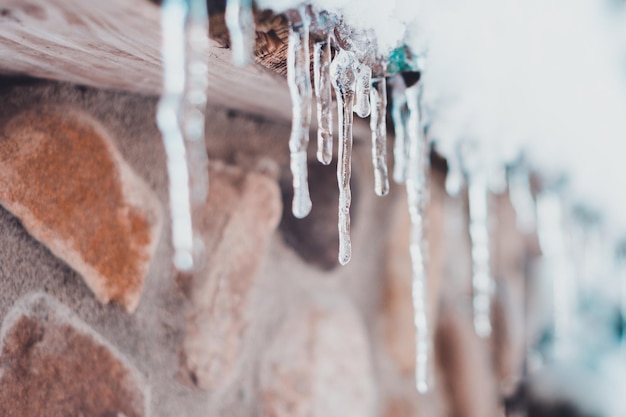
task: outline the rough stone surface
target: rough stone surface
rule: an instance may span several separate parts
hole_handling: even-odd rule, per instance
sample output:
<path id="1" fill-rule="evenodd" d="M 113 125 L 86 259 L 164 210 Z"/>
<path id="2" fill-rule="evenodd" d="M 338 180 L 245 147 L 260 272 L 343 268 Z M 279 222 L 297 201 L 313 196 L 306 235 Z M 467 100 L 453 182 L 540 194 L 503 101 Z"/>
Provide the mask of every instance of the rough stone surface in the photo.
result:
<path id="1" fill-rule="evenodd" d="M 364 417 L 376 415 L 376 394 L 369 347 L 365 331 L 358 315 L 347 299 L 319 299 L 310 309 L 297 311 L 286 320 L 274 340 L 262 365 L 261 394 L 261 415 L 269 417 L 324 417 L 345 416 Z"/>
<path id="2" fill-rule="evenodd" d="M 471 317 L 462 314 L 453 303 L 444 301 L 436 334 L 436 343 L 439 363 L 443 371 L 442 378 L 439 383 L 443 385 L 447 394 L 447 403 L 450 408 L 450 415 L 461 417 L 498 416 L 496 379 L 492 367 L 489 348 L 488 344 L 474 333 Z"/>
<path id="3" fill-rule="evenodd" d="M 278 223 L 282 208 L 279 188 L 276 181 L 264 174 L 255 172 L 246 173 L 241 168 L 214 162 L 210 171 L 210 190 L 205 228 L 208 235 L 206 270 L 192 279 L 190 294 L 192 305 L 184 345 L 184 363 L 191 380 L 202 388 L 215 388 L 225 385 L 231 378 L 241 352 L 241 347 L 248 320 L 247 311 L 250 296 L 269 242 Z"/>
<path id="4" fill-rule="evenodd" d="M 261 230 L 280 217 L 281 193 L 276 185 L 289 183 L 289 123 L 242 115 L 230 110 L 209 107 L 206 142 L 210 160 L 228 162 L 213 173 L 210 193 L 228 203 L 206 220 L 213 229 L 209 241 L 210 267 L 200 279 L 174 278 L 170 229 L 164 226 L 136 312 L 130 316 L 118 304 L 100 305 L 79 275 L 28 233 L 16 217 L 0 206 L 0 318 L 9 330 L 21 315 L 10 312 L 16 301 L 33 292 L 44 292 L 66 306 L 87 327 L 78 325 L 78 320 L 60 321 L 88 336 L 104 347 L 127 369 L 137 369 L 148 383 L 150 395 L 145 395 L 149 417 L 262 417 L 293 404 L 299 413 L 325 401 L 317 410 L 332 416 L 331 407 L 343 408 L 343 415 L 385 416 L 389 412 L 393 417 L 464 416 L 488 408 L 477 404 L 495 400 L 495 396 L 457 394 L 485 384 L 492 386 L 488 346 L 477 347 L 471 328 L 469 297 L 453 296 L 469 288 L 469 264 L 462 202 L 453 208 L 448 199 L 442 211 L 432 215 L 445 215 L 443 242 L 446 262 L 441 286 L 457 308 L 454 327 L 443 322 L 451 331 L 436 353 L 456 352 L 442 359 L 433 394 L 416 396 L 412 373 L 402 374 L 387 347 L 386 329 L 395 325 L 400 332 L 404 327 L 402 314 L 387 314 L 387 245 L 396 214 L 392 209 L 402 189 L 394 184 L 388 198 L 377 198 L 372 187 L 371 137 L 355 133 L 353 164 L 359 180 L 353 182 L 354 191 L 359 193 L 359 203 L 354 206 L 353 258 L 349 265 L 327 271 L 304 259 L 278 233 Z M 74 108 L 100 122 L 126 162 L 150 185 L 168 215 L 168 182 L 163 145 L 155 120 L 157 98 L 56 83 L 0 79 L 0 132 L 17 115 L 38 104 L 61 109 Z M 212 390 L 198 389 L 198 385 L 181 383 L 181 373 L 191 382 L 192 373 L 180 363 L 189 330 L 197 331 L 197 365 L 207 366 L 206 381 L 217 381 Z M 449 363 L 475 363 L 477 354 L 479 365 L 467 366 L 467 373 L 461 374 Z M 309 228 L 299 236 L 315 238 L 316 228 Z M 404 338 L 412 342 L 413 332 L 410 320 Z M 313 197 L 314 207 L 327 204 L 321 197 Z M 244 200 L 255 206 L 254 211 L 239 207 Z M 311 141 L 309 155 L 315 155 L 315 140 Z M 402 201 L 397 213 L 407 214 Z M 302 325 L 312 313 L 313 324 Z M 243 192 L 245 184 L 256 189 Z M 320 365 L 313 369 L 308 358 Z M 254 253 L 252 261 L 243 255 Z M 27 318 L 44 317 L 28 313 Z M 335 215 L 336 206 L 327 209 Z"/>
<path id="5" fill-rule="evenodd" d="M 153 252 L 159 237 L 161 224 L 161 209 L 153 193 L 123 160 L 103 129 L 95 120 L 80 112 L 66 108 L 42 108 L 26 111 L 14 117 L 5 125 L 0 138 L 0 203 L 19 218 L 32 235 L 46 245 L 52 252 L 78 271 L 101 302 L 117 301 L 132 312 L 137 306 Z"/>
<path id="6" fill-rule="evenodd" d="M 86 416 L 102 417 L 124 415 L 128 417 L 142 417 L 147 415 L 145 394 L 135 371 L 114 353 L 111 347 L 104 344 L 81 324 L 76 324 L 65 308 L 45 295 L 37 294 L 26 299 L 11 312 L 3 324 L 0 359 L 0 415 L 7 417 L 25 417 L 40 416 L 53 417 Z"/>

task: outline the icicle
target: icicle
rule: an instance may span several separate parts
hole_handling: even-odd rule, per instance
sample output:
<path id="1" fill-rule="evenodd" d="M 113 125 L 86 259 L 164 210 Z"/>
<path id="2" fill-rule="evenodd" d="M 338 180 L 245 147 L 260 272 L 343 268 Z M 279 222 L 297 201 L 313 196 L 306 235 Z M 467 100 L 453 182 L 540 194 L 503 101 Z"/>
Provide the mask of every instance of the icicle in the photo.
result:
<path id="1" fill-rule="evenodd" d="M 356 80 L 356 90 L 354 107 L 354 111 L 359 117 L 364 118 L 369 116 L 371 111 L 370 104 L 370 91 L 372 72 L 370 67 L 365 64 L 357 62 L 355 66 Z"/>
<path id="2" fill-rule="evenodd" d="M 486 338 L 490 336 L 492 331 L 490 316 L 491 312 L 491 299 L 494 285 L 490 267 L 490 249 L 488 195 L 489 191 L 485 172 L 479 169 L 472 169 L 468 174 L 468 183 L 470 228 L 472 268 L 474 327 L 478 337 Z"/>
<path id="3" fill-rule="evenodd" d="M 166 0 L 162 7 L 164 92 L 158 106 L 157 123 L 162 133 L 167 159 L 173 244 L 175 250 L 174 263 L 177 269 L 190 272 L 194 266 L 194 260 L 201 251 L 201 239 L 194 235 L 192 213 L 203 209 L 208 187 L 207 157 L 204 141 L 204 119 L 206 99 L 208 31 L 208 19 L 205 1 Z M 190 54 L 186 60 L 185 50 Z"/>
<path id="4" fill-rule="evenodd" d="M 424 393 L 429 390 L 429 368 L 431 344 L 427 310 L 427 286 L 426 265 L 425 214 L 428 196 L 428 150 L 420 119 L 420 110 L 421 82 L 405 90 L 408 109 L 408 116 L 407 131 L 409 139 L 409 157 L 406 176 L 406 190 L 411 224 L 410 243 L 410 251 L 412 263 L 412 295 L 414 310 L 414 322 L 416 329 L 416 387 L 419 392 Z"/>
<path id="5" fill-rule="evenodd" d="M 372 157 L 374 169 L 375 191 L 377 195 L 383 196 L 389 193 L 389 185 L 388 172 L 386 158 L 386 108 L 387 104 L 386 91 L 386 81 L 384 75 L 379 75 L 372 79 L 370 94 L 371 110 L 370 126 L 372 133 Z"/>
<path id="6" fill-rule="evenodd" d="M 452 197 L 457 196 L 460 192 L 463 186 L 464 181 L 464 177 L 458 155 L 454 154 L 447 159 L 448 171 L 446 176 L 445 185 L 446 192 Z"/>
<path id="7" fill-rule="evenodd" d="M 405 124 L 407 104 L 405 91 L 406 87 L 402 77 L 399 73 L 390 79 L 390 84 L 392 87 L 392 117 L 395 137 L 394 148 L 394 163 L 393 178 L 396 183 L 404 183 L 406 179 L 407 161 L 406 139 Z"/>
<path id="8" fill-rule="evenodd" d="M 289 146 L 291 154 L 291 169 L 293 177 L 294 194 L 292 208 L 294 216 L 298 218 L 306 217 L 310 212 L 312 205 L 309 193 L 307 174 L 307 151 L 309 140 L 309 130 L 310 126 L 312 90 L 310 76 L 309 39 L 308 17 L 306 13 L 293 10 L 288 13 L 290 20 L 287 63 L 289 89 L 291 94 L 293 119 Z"/>
<path id="9" fill-rule="evenodd" d="M 200 227 L 205 211 L 209 185 L 208 172 L 208 158 L 205 140 L 205 127 L 208 80 L 208 63 L 209 49 L 208 26 L 209 20 L 206 1 L 202 0 L 188 0 L 189 8 L 187 26 L 186 90 L 183 98 L 185 107 L 181 116 L 187 152 L 189 175 L 192 222 L 194 229 L 194 246 L 193 251 L 194 265 L 196 269 L 203 267 L 205 243 Z"/>
<path id="10" fill-rule="evenodd" d="M 229 31 L 234 64 L 239 66 L 243 66 L 249 63 L 253 54 L 255 39 L 255 26 L 252 5 L 252 0 L 227 0 L 226 4 L 225 17 L 226 24 Z"/>
<path id="11" fill-rule="evenodd" d="M 314 85 L 316 93 L 318 129 L 317 134 L 318 145 L 317 156 L 318 160 L 325 165 L 329 165 L 332 159 L 333 146 L 332 129 L 332 98 L 330 74 L 331 52 L 331 47 L 330 36 L 323 41 L 319 41 L 314 44 Z"/>
<path id="12" fill-rule="evenodd" d="M 622 240 L 618 243 L 616 251 L 616 258 L 615 262 L 617 271 L 617 282 L 619 286 L 620 294 L 619 301 L 618 299 L 622 323 L 626 320 L 626 239 L 622 238 Z M 626 361 L 626 333 L 622 330 L 621 341 L 621 353 Z"/>
<path id="13" fill-rule="evenodd" d="M 331 64 L 330 71 L 332 84 L 335 90 L 338 104 L 338 131 L 341 135 L 338 150 L 337 176 L 340 194 L 339 199 L 339 219 L 338 223 L 340 244 L 339 249 L 339 261 L 341 265 L 347 264 L 351 257 L 350 222 L 351 191 L 350 189 L 352 144 L 353 104 L 356 86 L 356 76 L 354 68 L 355 59 L 353 54 L 341 49 Z"/>
<path id="14" fill-rule="evenodd" d="M 489 174 L 488 181 L 488 190 L 494 194 L 500 194 L 504 193 L 507 189 L 507 181 L 506 166 L 503 164 L 497 164 Z"/>
<path id="15" fill-rule="evenodd" d="M 555 190 L 544 190 L 537 197 L 537 228 L 539 241 L 548 275 L 552 279 L 553 291 L 553 297 L 555 353 L 556 357 L 565 355 L 568 348 L 567 344 L 572 334 L 574 310 L 573 306 L 572 289 L 573 281 L 576 275 L 568 252 L 565 230 L 563 205 L 561 196 Z"/>
<path id="16" fill-rule="evenodd" d="M 510 199 L 516 213 L 516 223 L 519 230 L 523 233 L 532 233 L 535 229 L 535 204 L 531 189 L 528 169 L 523 161 L 519 161 L 509 172 L 508 179 Z"/>

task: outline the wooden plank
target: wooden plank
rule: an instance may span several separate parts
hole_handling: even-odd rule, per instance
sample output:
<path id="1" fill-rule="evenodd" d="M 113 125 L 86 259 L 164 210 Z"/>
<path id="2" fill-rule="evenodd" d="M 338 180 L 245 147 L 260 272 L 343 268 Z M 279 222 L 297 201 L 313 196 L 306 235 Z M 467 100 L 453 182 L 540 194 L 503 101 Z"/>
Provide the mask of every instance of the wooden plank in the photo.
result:
<path id="1" fill-rule="evenodd" d="M 124 90 L 151 95 L 160 94 L 162 77 L 160 46 L 161 42 L 159 6 L 146 0 L 40 0 L 36 3 L 22 0 L 0 0 L 0 74 L 16 74 L 65 81 L 99 88 Z M 291 121 L 290 97 L 284 76 L 258 65 L 237 68 L 232 63 L 230 50 L 226 49 L 223 32 L 214 36 L 218 41 L 211 41 L 209 73 L 209 103 L 287 123 Z M 283 68 L 280 64 L 285 48 L 283 39 L 286 30 L 271 26 L 287 24 L 284 19 L 270 17 L 268 25 L 257 34 L 257 61 L 265 61 L 279 72 Z M 369 133 L 365 123 L 357 123 L 354 136 L 366 138 Z M 279 54 L 270 57 L 274 50 Z"/>
<path id="2" fill-rule="evenodd" d="M 126 90 L 146 94 L 160 94 L 162 81 L 160 43 L 160 8 L 152 3 L 142 0 L 110 0 L 106 1 L 64 0 L 47 0 L 36 5 L 25 3 L 21 0 L 0 0 L 0 72 L 7 74 L 25 74 L 36 77 L 60 80 L 102 88 Z M 288 120 L 290 116 L 289 97 L 284 80 L 257 66 L 238 68 L 232 65 L 229 51 L 220 47 L 212 40 L 209 76 L 209 96 L 212 103 L 280 120 Z"/>

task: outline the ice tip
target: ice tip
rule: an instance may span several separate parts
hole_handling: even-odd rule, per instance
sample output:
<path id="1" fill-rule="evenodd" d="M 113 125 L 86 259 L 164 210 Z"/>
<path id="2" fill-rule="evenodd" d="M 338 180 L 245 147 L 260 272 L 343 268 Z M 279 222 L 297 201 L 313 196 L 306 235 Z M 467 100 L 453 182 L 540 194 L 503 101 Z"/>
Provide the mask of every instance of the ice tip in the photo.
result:
<path id="1" fill-rule="evenodd" d="M 490 337 L 492 333 L 492 329 L 491 325 L 487 319 L 483 319 L 477 318 L 474 322 L 474 327 L 476 335 L 483 339 L 486 339 Z"/>
<path id="2" fill-rule="evenodd" d="M 375 192 L 378 197 L 384 197 L 388 195 L 389 193 L 389 184 L 387 181 L 387 183 L 380 186 L 375 187 Z"/>
<path id="3" fill-rule="evenodd" d="M 340 265 L 344 266 L 348 264 L 350 262 L 351 258 L 351 244 L 349 240 L 345 242 L 340 242 L 340 248 L 338 256 L 338 260 L 340 264 Z"/>
<path id="4" fill-rule="evenodd" d="M 318 152 L 317 154 L 317 158 L 320 163 L 324 165 L 330 165 L 330 164 L 332 161 L 332 155 L 329 155 L 323 152 Z"/>
<path id="5" fill-rule="evenodd" d="M 174 265 L 177 270 L 181 272 L 191 272 L 194 266 L 193 257 L 190 251 L 186 250 L 177 250 L 174 256 Z"/>
<path id="6" fill-rule="evenodd" d="M 429 390 L 429 386 L 428 385 L 425 381 L 417 381 L 416 384 L 416 388 L 419 394 L 427 394 Z"/>
<path id="7" fill-rule="evenodd" d="M 301 219 L 307 217 L 310 213 L 312 209 L 312 203 L 310 198 L 302 199 L 298 199 L 294 198 L 292 205 L 292 213 L 296 218 Z"/>
<path id="8" fill-rule="evenodd" d="M 350 262 L 351 258 L 351 254 L 349 253 L 345 254 L 340 254 L 338 258 L 339 264 L 343 266 L 347 265 Z"/>

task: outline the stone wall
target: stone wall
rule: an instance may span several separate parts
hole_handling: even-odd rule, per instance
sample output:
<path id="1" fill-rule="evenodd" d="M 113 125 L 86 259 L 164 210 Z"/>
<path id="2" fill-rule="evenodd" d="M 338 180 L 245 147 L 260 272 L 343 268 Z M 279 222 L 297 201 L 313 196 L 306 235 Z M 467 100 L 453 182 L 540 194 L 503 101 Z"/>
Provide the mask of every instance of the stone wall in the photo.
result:
<path id="1" fill-rule="evenodd" d="M 431 314 L 436 325 L 435 388 L 427 395 L 418 395 L 413 386 L 414 371 L 406 201 L 402 188 L 392 188 L 390 197 L 375 197 L 369 138 L 355 138 L 353 182 L 353 259 L 347 267 L 337 266 L 337 192 L 334 163 L 326 168 L 311 160 L 310 177 L 313 211 L 307 219 L 297 220 L 290 215 L 291 181 L 288 163 L 288 125 L 212 108 L 207 121 L 207 147 L 210 159 L 210 194 L 205 225 L 209 232 L 206 273 L 192 277 L 176 275 L 172 267 L 165 157 L 155 117 L 157 98 L 47 82 L 7 79 L 2 82 L 0 109 L 0 225 L 0 415 L 10 417 L 35 416 L 144 417 L 188 416 L 399 417 L 438 415 L 485 417 L 497 415 L 498 381 L 520 358 L 504 341 L 515 340 L 503 330 L 493 344 L 477 340 L 470 327 L 467 260 L 459 256 L 467 242 L 463 229 L 445 222 L 463 212 L 463 201 L 450 202 L 442 190 L 443 173 L 434 170 L 431 211 Z M 505 364 L 496 366 L 490 352 L 498 352 Z M 519 268 L 511 260 L 501 268 Z"/>

